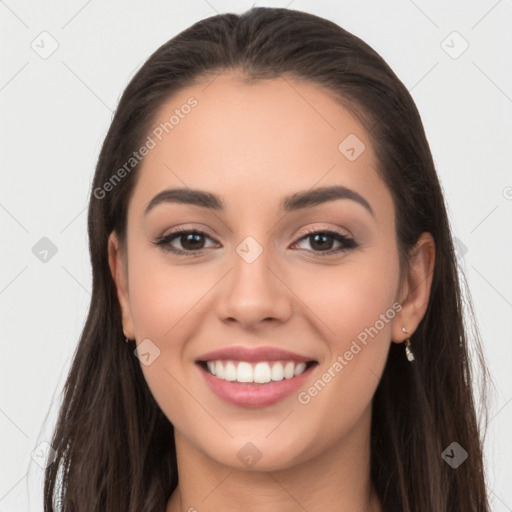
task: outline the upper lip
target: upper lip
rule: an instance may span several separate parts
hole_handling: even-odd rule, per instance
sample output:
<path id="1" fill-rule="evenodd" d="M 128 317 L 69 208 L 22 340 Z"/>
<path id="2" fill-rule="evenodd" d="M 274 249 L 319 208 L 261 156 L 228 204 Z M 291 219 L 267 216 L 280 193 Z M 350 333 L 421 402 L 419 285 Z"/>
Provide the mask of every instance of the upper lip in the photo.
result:
<path id="1" fill-rule="evenodd" d="M 239 361 L 255 362 L 256 361 L 277 361 L 288 360 L 302 362 L 316 361 L 313 358 L 307 357 L 285 350 L 268 346 L 267 347 L 249 348 L 241 346 L 233 346 L 209 352 L 199 357 L 196 362 L 213 361 L 211 360 L 229 359 Z"/>

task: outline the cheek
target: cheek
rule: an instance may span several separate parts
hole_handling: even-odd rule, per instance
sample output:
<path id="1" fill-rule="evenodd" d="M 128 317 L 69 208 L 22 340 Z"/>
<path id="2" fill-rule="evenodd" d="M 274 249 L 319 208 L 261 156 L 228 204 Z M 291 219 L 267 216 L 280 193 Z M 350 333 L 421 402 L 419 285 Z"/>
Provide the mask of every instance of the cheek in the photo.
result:
<path id="1" fill-rule="evenodd" d="M 138 337 L 153 338 L 162 342 L 176 337 L 175 333 L 183 323 L 190 322 L 190 318 L 194 316 L 201 298 L 211 287 L 215 277 L 205 270 L 195 265 L 187 266 L 168 263 L 160 249 L 138 250 L 134 248 L 130 262 L 130 297 L 131 309 L 135 327 Z"/>
<path id="2" fill-rule="evenodd" d="M 305 439 L 321 429 L 325 446 L 341 432 L 349 432 L 370 405 L 386 363 L 390 344 L 392 321 L 400 307 L 394 300 L 399 276 L 398 261 L 389 260 L 383 263 L 360 264 L 338 269 L 336 276 L 320 273 L 315 280 L 316 285 L 310 293 L 307 303 L 320 318 L 317 322 L 330 353 L 330 358 L 322 362 L 318 370 L 317 379 L 312 381 L 309 388 L 302 388 L 298 396 L 299 412 L 307 416 Z"/>
<path id="3" fill-rule="evenodd" d="M 187 342 L 198 327 L 204 314 L 202 299 L 218 279 L 217 275 L 198 265 L 187 266 L 171 265 L 155 250 L 144 251 L 134 246 L 130 254 L 129 287 L 131 310 L 138 344 L 149 338 L 154 345 L 147 345 L 150 356 L 150 364 L 144 364 L 141 358 L 141 369 L 153 396 L 172 424 L 179 425 L 183 418 L 175 411 L 184 411 L 190 404 L 190 398 L 182 384 L 190 379 L 194 367 L 190 362 L 190 356 L 186 351 L 188 347 Z"/>
<path id="4" fill-rule="evenodd" d="M 329 343 L 333 358 L 336 352 L 341 353 L 347 350 L 351 341 L 363 333 L 378 322 L 379 339 L 388 339 L 391 331 L 391 322 L 381 322 L 381 316 L 394 317 L 395 311 L 391 310 L 396 298 L 399 276 L 398 256 L 394 254 L 383 256 L 386 252 L 377 249 L 351 256 L 337 266 L 320 266 L 312 273 L 295 283 L 294 290 L 317 318 L 316 323 Z"/>

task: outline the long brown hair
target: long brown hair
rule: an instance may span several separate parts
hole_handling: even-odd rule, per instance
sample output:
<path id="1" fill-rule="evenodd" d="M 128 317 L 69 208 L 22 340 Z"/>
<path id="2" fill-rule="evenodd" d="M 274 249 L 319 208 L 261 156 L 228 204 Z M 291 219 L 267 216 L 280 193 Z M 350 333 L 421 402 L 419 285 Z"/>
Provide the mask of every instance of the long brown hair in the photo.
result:
<path id="1" fill-rule="evenodd" d="M 386 512 L 489 512 L 484 474 L 482 444 L 473 393 L 474 364 L 478 364 L 483 384 L 479 389 L 485 398 L 487 375 L 477 330 L 466 327 L 464 319 L 465 296 L 461 291 L 456 256 L 442 193 L 420 116 L 409 92 L 386 63 L 370 46 L 334 23 L 308 13 L 278 8 L 253 8 L 241 15 L 222 14 L 197 22 L 158 48 L 128 84 L 121 98 L 98 158 L 89 204 L 88 229 L 93 277 L 90 309 L 64 388 L 63 401 L 51 445 L 59 455 L 45 472 L 44 511 L 89 512 L 163 512 L 178 480 L 173 426 L 159 408 L 148 387 L 131 344 L 125 345 L 119 305 L 108 262 L 107 243 L 110 232 L 115 231 L 125 249 L 127 207 L 137 179 L 137 164 L 106 192 L 105 185 L 147 138 L 157 111 L 172 95 L 200 79 L 228 70 L 242 70 L 248 81 L 285 76 L 321 85 L 360 118 L 370 135 L 381 173 L 393 196 L 402 270 L 407 268 L 407 254 L 422 232 L 431 232 L 436 244 L 436 259 L 428 309 L 412 339 L 415 361 L 411 365 L 405 358 L 402 344 L 391 343 L 387 364 L 373 399 L 371 435 L 371 478 Z M 456 441 L 469 455 L 456 470 L 443 460 L 442 452 Z M 476 356 L 470 361 L 468 342 L 473 340 Z"/>

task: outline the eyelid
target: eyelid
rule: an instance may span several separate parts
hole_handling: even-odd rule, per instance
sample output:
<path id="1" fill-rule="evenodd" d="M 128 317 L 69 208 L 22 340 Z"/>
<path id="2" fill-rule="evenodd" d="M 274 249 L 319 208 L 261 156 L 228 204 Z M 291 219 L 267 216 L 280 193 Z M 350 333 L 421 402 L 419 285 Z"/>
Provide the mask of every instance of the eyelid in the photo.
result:
<path id="1" fill-rule="evenodd" d="M 297 235 L 300 239 L 310 234 L 323 233 L 335 234 L 348 239 L 353 239 L 353 237 L 349 231 L 345 229 L 337 227 L 336 228 L 323 226 L 319 227 L 315 226 L 315 227 L 308 226 L 302 230 L 300 235 Z"/>

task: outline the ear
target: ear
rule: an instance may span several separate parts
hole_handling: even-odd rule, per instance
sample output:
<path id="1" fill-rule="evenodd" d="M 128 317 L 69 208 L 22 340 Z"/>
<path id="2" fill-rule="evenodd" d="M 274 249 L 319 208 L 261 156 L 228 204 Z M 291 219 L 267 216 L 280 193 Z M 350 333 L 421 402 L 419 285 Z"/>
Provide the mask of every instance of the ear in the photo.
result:
<path id="1" fill-rule="evenodd" d="M 417 242 L 410 252 L 409 269 L 401 288 L 399 302 L 403 306 L 393 325 L 392 334 L 392 340 L 397 343 L 403 342 L 412 335 L 417 328 L 427 309 L 430 295 L 435 259 L 435 243 L 431 233 L 425 232 L 419 237 Z M 402 327 L 406 328 L 408 333 L 402 332 Z"/>
<path id="2" fill-rule="evenodd" d="M 135 333 L 129 298 L 128 288 L 127 263 L 125 255 L 121 249 L 119 241 L 115 232 L 112 232 L 109 237 L 108 244 L 108 253 L 110 270 L 115 283 L 122 316 L 123 330 L 124 335 L 129 339 L 135 339 Z"/>

